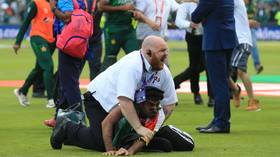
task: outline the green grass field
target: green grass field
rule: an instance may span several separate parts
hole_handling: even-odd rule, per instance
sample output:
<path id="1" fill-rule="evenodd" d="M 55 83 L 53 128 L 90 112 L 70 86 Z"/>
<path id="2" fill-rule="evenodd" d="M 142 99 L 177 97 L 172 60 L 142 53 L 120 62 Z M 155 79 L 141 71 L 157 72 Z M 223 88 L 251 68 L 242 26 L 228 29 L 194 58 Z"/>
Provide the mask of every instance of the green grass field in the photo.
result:
<path id="1" fill-rule="evenodd" d="M 222 134 L 215 134 L 211 135 L 199 134 L 194 128 L 199 125 L 207 124 L 212 117 L 212 108 L 205 107 L 208 105 L 198 106 L 194 105 L 191 94 L 179 94 L 179 104 L 172 116 L 167 122 L 191 134 L 195 140 L 196 146 L 193 152 L 152 153 L 138 153 L 139 156 L 197 157 L 273 157 L 280 156 L 280 97 L 259 97 L 262 104 L 262 111 L 258 112 L 248 112 L 244 109 L 247 102 L 246 97 L 239 109 L 232 107 L 231 122 L 231 133 L 226 135 Z M 68 146 L 64 146 L 61 151 L 52 150 L 49 143 L 49 138 L 51 133 L 51 129 L 46 127 L 42 124 L 43 120 L 50 118 L 55 110 L 45 108 L 46 100 L 42 99 L 34 99 L 30 98 L 31 106 L 25 108 L 19 105 L 13 93 L 13 87 L 0 87 L 0 157 L 68 157 L 83 157 L 102 156 L 100 152 L 91 151 Z M 14 54 L 11 48 L 0 48 L 0 80 L 23 80 L 34 65 L 34 56 L 31 48 L 22 48 L 18 55 Z M 279 42 L 259 42 L 259 46 L 261 53 L 261 58 L 265 69 L 260 76 L 256 76 L 252 66 L 252 61 L 250 57 L 249 61 L 249 72 L 254 80 L 260 77 L 279 78 L 280 74 L 280 56 L 279 54 L 280 46 Z M 187 53 L 182 51 L 186 46 L 184 42 L 169 42 L 170 52 L 170 62 L 172 74 L 176 75 L 186 67 L 187 63 Z M 0 45 L 11 45 L 13 41 L 5 40 L 0 40 Z M 88 78 L 88 68 L 86 67 L 82 74 L 82 78 Z M 57 54 L 54 57 L 56 68 L 57 62 Z M 29 47 L 29 43 L 24 41 L 23 45 Z M 203 94 L 204 102 L 207 102 L 207 97 Z"/>

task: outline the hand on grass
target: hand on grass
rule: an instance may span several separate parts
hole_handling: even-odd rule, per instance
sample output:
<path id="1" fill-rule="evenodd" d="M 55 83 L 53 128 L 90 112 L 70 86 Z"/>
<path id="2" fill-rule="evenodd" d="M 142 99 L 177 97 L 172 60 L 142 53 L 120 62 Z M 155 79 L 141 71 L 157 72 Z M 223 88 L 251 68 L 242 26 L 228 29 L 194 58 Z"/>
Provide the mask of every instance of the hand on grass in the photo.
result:
<path id="1" fill-rule="evenodd" d="M 103 155 L 108 156 L 114 156 L 116 152 L 115 150 L 112 150 L 102 153 Z"/>
<path id="2" fill-rule="evenodd" d="M 115 156 L 126 156 L 130 155 L 129 151 L 123 148 L 120 148 L 119 150 L 115 152 Z"/>

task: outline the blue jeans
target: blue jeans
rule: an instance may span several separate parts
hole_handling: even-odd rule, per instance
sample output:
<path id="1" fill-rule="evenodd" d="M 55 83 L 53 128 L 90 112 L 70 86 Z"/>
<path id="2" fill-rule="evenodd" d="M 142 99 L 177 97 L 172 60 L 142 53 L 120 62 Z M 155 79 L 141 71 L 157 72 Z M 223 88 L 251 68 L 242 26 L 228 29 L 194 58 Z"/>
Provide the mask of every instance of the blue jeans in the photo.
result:
<path id="1" fill-rule="evenodd" d="M 253 44 L 252 51 L 252 56 L 254 64 L 254 66 L 255 68 L 262 63 L 260 63 L 259 51 L 257 45 L 256 29 L 251 29 L 252 43 Z"/>

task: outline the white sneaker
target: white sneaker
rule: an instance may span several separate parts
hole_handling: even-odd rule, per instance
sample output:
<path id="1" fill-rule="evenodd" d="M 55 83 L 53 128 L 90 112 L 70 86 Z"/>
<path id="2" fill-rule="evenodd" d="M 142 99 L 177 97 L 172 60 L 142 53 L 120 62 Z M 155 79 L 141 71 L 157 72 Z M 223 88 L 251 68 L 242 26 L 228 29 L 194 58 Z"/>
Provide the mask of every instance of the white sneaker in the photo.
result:
<path id="1" fill-rule="evenodd" d="M 19 89 L 14 89 L 14 93 L 18 99 L 20 104 L 25 107 L 29 105 L 30 104 L 27 98 L 27 96 L 19 92 Z"/>
<path id="2" fill-rule="evenodd" d="M 53 99 L 49 99 L 48 101 L 48 105 L 47 103 L 46 108 L 55 108 L 55 104 Z"/>

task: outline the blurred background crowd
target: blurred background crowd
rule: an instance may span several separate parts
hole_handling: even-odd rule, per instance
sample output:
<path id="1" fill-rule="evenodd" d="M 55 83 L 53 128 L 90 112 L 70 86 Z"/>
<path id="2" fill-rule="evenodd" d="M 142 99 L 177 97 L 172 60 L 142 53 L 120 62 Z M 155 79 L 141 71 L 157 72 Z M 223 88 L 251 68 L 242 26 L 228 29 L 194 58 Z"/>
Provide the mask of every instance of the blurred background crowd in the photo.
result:
<path id="1" fill-rule="evenodd" d="M 0 24 L 21 24 L 22 20 L 23 21 L 28 4 L 31 0 L 0 0 Z"/>
<path id="2" fill-rule="evenodd" d="M 20 24 L 24 18 L 25 14 L 25 10 L 27 9 L 27 4 L 32 0 L 0 0 L 0 24 Z M 280 20 L 280 0 L 253 0 L 256 8 L 256 20 L 257 20 L 264 26 L 270 26 L 279 25 L 280 27 L 280 22 L 276 22 Z"/>

